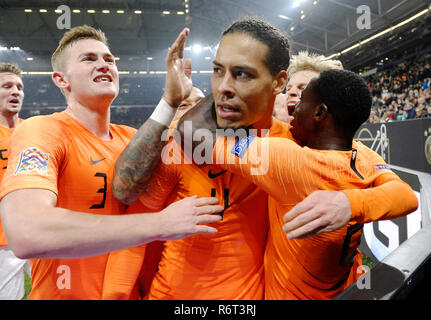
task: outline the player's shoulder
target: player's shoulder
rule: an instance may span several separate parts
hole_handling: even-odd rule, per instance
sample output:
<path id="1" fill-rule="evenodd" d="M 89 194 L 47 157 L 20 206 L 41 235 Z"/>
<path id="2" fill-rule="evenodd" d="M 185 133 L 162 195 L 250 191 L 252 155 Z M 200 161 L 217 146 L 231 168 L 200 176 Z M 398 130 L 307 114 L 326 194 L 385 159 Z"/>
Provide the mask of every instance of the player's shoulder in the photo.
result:
<path id="1" fill-rule="evenodd" d="M 41 115 L 35 116 L 25 119 L 19 123 L 16 130 L 26 130 L 30 129 L 45 130 L 53 130 L 53 128 L 60 128 L 67 125 L 69 119 L 67 115 L 63 112 L 57 112 L 52 114 L 46 115 Z"/>
<path id="2" fill-rule="evenodd" d="M 115 124 L 111 123 L 110 125 L 110 129 L 114 132 L 121 136 L 126 137 L 130 139 L 134 136 L 137 131 L 138 130 L 134 128 L 126 125 Z"/>
<path id="3" fill-rule="evenodd" d="M 372 157 L 378 156 L 380 157 L 377 153 L 367 146 L 362 143 L 362 142 L 355 140 L 353 140 L 352 147 L 353 149 L 357 150 L 358 154 L 361 155 L 374 156 Z"/>
<path id="4" fill-rule="evenodd" d="M 13 129 L 2 126 L 0 126 L 0 138 L 4 138 L 7 137 L 11 135 L 13 131 Z"/>
<path id="5" fill-rule="evenodd" d="M 271 127 L 270 126 L 269 136 L 274 137 L 281 137 L 293 139 L 290 132 L 290 125 L 273 117 Z"/>
<path id="6" fill-rule="evenodd" d="M 373 166 L 375 169 L 377 171 L 385 169 L 387 170 L 391 170 L 390 168 L 384 159 L 376 152 L 362 143 L 362 142 L 354 140 L 352 145 L 353 149 L 356 149 L 358 153 L 357 157 L 359 162 L 363 162 L 364 164 Z"/>

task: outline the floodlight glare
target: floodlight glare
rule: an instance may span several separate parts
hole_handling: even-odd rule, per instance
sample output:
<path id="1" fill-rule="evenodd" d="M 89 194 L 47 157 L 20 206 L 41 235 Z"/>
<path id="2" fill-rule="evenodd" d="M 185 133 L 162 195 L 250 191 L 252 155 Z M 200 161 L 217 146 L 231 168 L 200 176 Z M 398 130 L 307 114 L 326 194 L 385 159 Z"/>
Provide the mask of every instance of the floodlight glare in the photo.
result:
<path id="1" fill-rule="evenodd" d="M 194 53 L 201 53 L 202 49 L 202 46 L 198 44 L 194 44 L 196 45 L 193 45 L 192 49 Z"/>

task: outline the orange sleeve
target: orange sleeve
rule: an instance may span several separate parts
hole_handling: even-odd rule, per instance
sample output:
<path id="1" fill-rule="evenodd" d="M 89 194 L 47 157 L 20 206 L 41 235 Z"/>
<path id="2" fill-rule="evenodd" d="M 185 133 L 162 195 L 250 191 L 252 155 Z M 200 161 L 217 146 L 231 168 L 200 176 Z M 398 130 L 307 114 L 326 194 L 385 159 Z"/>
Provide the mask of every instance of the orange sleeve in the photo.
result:
<path id="1" fill-rule="evenodd" d="M 349 200 L 351 206 L 352 214 L 351 220 L 363 223 L 379 220 L 392 219 L 406 215 L 416 210 L 418 206 L 418 200 L 416 196 L 409 185 L 403 181 L 394 173 L 385 173 L 378 176 L 374 182 L 374 187 L 366 189 L 359 189 L 343 190 Z"/>
<path id="2" fill-rule="evenodd" d="M 141 299 L 147 295 L 153 278 L 158 269 L 158 263 L 161 258 L 163 247 L 162 242 L 155 241 L 144 245 L 110 253 L 106 267 L 103 289 L 102 299 L 107 300 L 132 300 Z M 141 195 L 138 202 L 128 207 L 126 214 L 132 214 L 159 211 L 165 207 L 165 203 L 175 185 L 176 181 L 173 168 L 161 162 L 152 177 L 147 188 Z"/>
<path id="3" fill-rule="evenodd" d="M 379 220 L 387 220 L 397 218 L 408 214 L 416 210 L 418 206 L 418 200 L 411 187 L 399 178 L 387 165 L 383 158 L 375 152 L 360 142 L 354 141 L 354 147 L 367 156 L 374 166 L 379 168 L 377 176 L 373 183 L 372 187 L 367 189 L 359 189 L 343 190 L 350 202 L 352 214 L 352 221 L 363 223 Z"/>
<path id="4" fill-rule="evenodd" d="M 65 153 L 67 133 L 62 132 L 61 126 L 57 124 L 54 120 L 42 116 L 40 117 L 34 117 L 22 122 L 15 130 L 11 138 L 9 146 L 9 152 L 8 167 L 1 183 L 0 192 L 0 198 L 3 198 L 9 192 L 20 189 L 33 188 L 47 189 L 57 194 L 57 181 L 60 163 Z"/>
<path id="5" fill-rule="evenodd" d="M 105 275 L 103 285 L 102 300 L 136 300 L 141 298 L 138 286 L 138 278 L 143 265 L 146 249 L 146 245 L 121 250 L 109 253 L 109 257 L 106 266 Z"/>
<path id="6" fill-rule="evenodd" d="M 261 138 L 253 136 L 241 139 L 236 142 L 234 138 L 218 137 L 215 146 L 213 154 L 214 162 L 219 166 L 231 172 L 241 175 L 254 183 L 281 203 L 285 203 L 286 199 L 286 194 L 292 192 L 292 188 L 297 184 L 304 185 L 304 180 L 295 173 L 303 163 L 303 158 L 304 154 L 302 148 L 294 142 L 285 138 Z"/>

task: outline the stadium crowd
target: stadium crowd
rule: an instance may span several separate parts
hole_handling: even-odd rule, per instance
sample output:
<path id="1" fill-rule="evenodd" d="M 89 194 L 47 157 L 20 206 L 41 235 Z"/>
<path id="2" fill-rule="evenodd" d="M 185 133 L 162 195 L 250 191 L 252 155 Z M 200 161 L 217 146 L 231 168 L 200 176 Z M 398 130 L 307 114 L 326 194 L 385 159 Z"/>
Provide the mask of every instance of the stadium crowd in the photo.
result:
<path id="1" fill-rule="evenodd" d="M 411 119 L 431 118 L 431 101 L 430 97 L 431 75 L 430 61 L 431 63 L 431 55 L 419 58 L 414 58 L 407 60 L 399 65 L 384 71 L 379 72 L 373 75 L 366 77 L 368 84 L 373 96 L 373 106 L 368 123 L 374 123 L 396 121 Z"/>

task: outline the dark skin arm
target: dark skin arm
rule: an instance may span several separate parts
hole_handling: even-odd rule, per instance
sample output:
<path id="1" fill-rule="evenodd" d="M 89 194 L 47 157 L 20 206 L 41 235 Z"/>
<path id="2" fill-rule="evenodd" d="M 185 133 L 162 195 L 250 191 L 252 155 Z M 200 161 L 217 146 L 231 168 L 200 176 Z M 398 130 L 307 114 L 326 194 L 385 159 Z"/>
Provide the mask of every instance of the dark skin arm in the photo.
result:
<path id="1" fill-rule="evenodd" d="M 184 149 L 184 152 L 192 152 L 195 147 L 201 143 L 201 141 L 196 141 L 192 139 L 197 129 L 207 129 L 213 134 L 212 147 L 214 146 L 216 139 L 217 122 L 215 113 L 214 102 L 212 94 L 210 94 L 203 99 L 195 106 L 186 112 L 179 120 L 176 128 L 180 134 L 181 140 L 176 142 L 179 143 L 187 141 L 192 141 L 192 150 L 187 150 L 187 148 Z M 191 130 L 187 130 L 186 128 L 190 128 L 191 126 Z M 182 144 L 184 147 L 185 143 Z"/>

